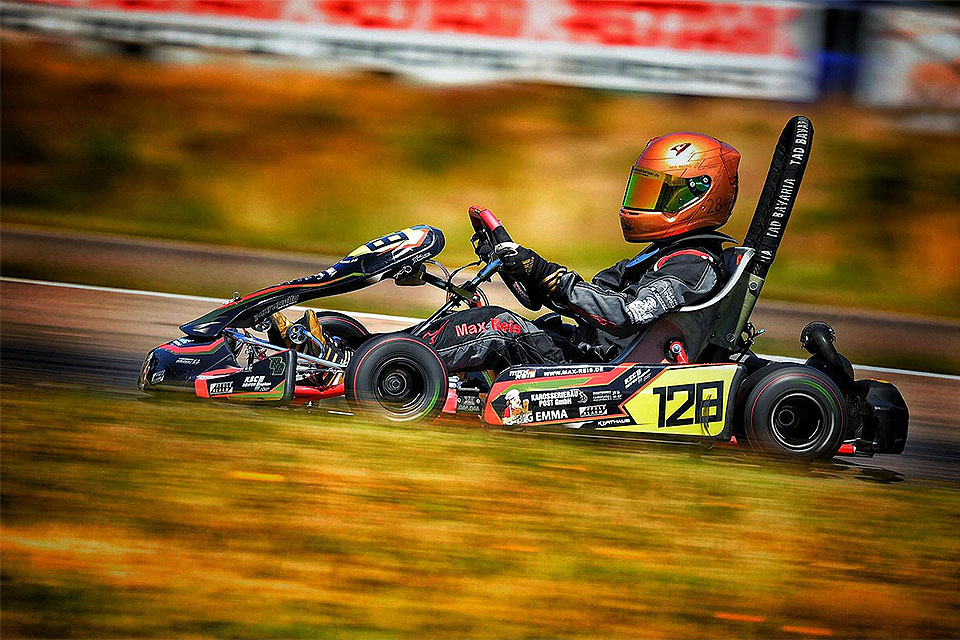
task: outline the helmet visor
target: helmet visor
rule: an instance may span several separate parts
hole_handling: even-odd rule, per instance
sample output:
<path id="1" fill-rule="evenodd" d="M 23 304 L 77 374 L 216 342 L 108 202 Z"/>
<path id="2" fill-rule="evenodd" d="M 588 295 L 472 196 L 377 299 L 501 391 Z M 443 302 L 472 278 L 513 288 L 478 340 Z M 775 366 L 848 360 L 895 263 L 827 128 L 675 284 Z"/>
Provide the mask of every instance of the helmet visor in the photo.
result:
<path id="1" fill-rule="evenodd" d="M 682 178 L 649 169 L 633 166 L 629 177 L 622 206 L 626 209 L 641 211 L 656 211 L 674 214 L 703 196 L 709 189 L 710 178 L 706 175 L 693 178 Z"/>

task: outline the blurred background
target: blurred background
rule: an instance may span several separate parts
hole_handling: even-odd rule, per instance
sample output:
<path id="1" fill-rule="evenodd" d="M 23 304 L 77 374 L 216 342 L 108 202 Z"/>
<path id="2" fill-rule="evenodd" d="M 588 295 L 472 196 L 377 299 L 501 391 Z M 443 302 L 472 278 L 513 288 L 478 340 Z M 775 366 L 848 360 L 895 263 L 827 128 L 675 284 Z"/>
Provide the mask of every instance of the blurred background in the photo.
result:
<path id="1" fill-rule="evenodd" d="M 0 305 L 0 552 L 0 636 L 11 637 L 511 638 L 516 637 L 960 637 L 960 430 L 960 376 L 960 358 L 960 19 L 956 3 L 723 0 L 1 0 L 0 5 Z M 896 382 L 911 409 L 906 453 L 799 468 L 733 450 L 576 442 L 487 430 L 470 421 L 446 425 L 386 425 L 325 412 L 145 401 L 134 385 L 143 354 L 212 302 L 17 281 L 17 277 L 205 295 L 219 299 L 319 270 L 363 242 L 411 224 L 427 223 L 444 229 L 446 265 L 472 261 L 466 207 L 482 202 L 499 215 L 516 239 L 588 276 L 641 248 L 623 243 L 617 215 L 629 169 L 648 139 L 673 130 L 703 131 L 742 151 L 740 199 L 726 232 L 743 238 L 782 125 L 797 112 L 811 116 L 816 129 L 811 163 L 754 320 L 769 330 L 756 345 L 761 352 L 799 357 L 798 328 L 818 317 L 837 326 L 839 348 L 858 364 L 914 368 L 919 374 L 867 371 Z M 438 296 L 386 284 L 320 304 L 414 316 L 436 308 Z"/>
<path id="2" fill-rule="evenodd" d="M 954 3 L 559 0 L 54 0 L 0 3 L 4 32 L 2 58 L 2 222 L 338 255 L 401 226 L 424 222 L 445 229 L 448 263 L 470 259 L 466 206 L 482 202 L 500 215 L 518 240 L 589 275 L 638 249 L 623 243 L 616 218 L 628 170 L 648 139 L 672 130 L 706 131 L 741 150 L 741 195 L 727 231 L 740 238 L 750 220 L 780 127 L 798 111 L 810 115 L 817 130 L 812 161 L 765 298 L 957 318 L 960 313 L 960 22 Z M 39 266 L 11 258 L 3 264 L 6 275 L 50 276 Z M 201 283 L 183 283 L 201 293 Z"/>

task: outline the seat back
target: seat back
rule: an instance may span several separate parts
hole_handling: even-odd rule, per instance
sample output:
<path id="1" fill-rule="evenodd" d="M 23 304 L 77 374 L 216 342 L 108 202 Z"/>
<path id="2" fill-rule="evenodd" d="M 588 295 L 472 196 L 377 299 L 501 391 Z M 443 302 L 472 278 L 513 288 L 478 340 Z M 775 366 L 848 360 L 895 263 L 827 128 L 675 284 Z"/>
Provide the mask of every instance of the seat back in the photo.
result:
<path id="1" fill-rule="evenodd" d="M 684 342 L 690 362 L 697 362 L 700 356 L 712 343 L 731 352 L 745 327 L 756 300 L 751 284 L 750 268 L 756 252 L 749 247 L 732 247 L 723 252 L 724 262 L 730 275 L 719 291 L 705 301 L 676 309 L 658 319 L 621 352 L 614 362 L 657 362 L 666 361 L 666 345 L 679 338 Z"/>
<path id="2" fill-rule="evenodd" d="M 623 350 L 615 362 L 667 362 L 665 346 L 677 338 L 684 343 L 690 362 L 700 362 L 705 355 L 716 354 L 716 347 L 729 354 L 742 347 L 741 337 L 758 299 L 767 274 L 779 248 L 788 219 L 793 209 L 808 159 L 813 137 L 813 125 L 807 117 L 798 114 L 788 121 L 779 137 L 757 207 L 742 246 L 724 249 L 723 257 L 727 273 L 731 274 L 721 289 L 708 300 L 680 308 L 659 318 Z"/>

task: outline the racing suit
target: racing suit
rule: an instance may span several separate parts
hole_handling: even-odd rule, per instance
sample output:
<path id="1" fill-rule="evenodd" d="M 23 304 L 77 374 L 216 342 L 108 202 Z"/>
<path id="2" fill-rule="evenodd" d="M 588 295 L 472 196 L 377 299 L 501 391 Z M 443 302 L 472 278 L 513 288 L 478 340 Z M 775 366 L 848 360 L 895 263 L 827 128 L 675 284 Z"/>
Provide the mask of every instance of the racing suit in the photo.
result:
<path id="1" fill-rule="evenodd" d="M 653 243 L 634 258 L 623 260 L 595 275 L 591 282 L 586 282 L 577 273 L 557 264 L 546 261 L 524 247 L 518 258 L 524 267 L 501 273 L 509 286 L 523 285 L 536 306 L 542 305 L 577 321 L 577 326 L 562 323 L 557 315 L 552 314 L 530 321 L 502 307 L 490 306 L 468 309 L 440 319 L 419 332 L 419 336 L 437 351 L 449 371 L 500 370 L 514 364 L 552 364 L 571 361 L 598 362 L 610 360 L 659 317 L 677 308 L 705 300 L 720 286 L 725 276 L 721 256 L 722 244 L 734 240 L 719 232 L 702 230 Z"/>

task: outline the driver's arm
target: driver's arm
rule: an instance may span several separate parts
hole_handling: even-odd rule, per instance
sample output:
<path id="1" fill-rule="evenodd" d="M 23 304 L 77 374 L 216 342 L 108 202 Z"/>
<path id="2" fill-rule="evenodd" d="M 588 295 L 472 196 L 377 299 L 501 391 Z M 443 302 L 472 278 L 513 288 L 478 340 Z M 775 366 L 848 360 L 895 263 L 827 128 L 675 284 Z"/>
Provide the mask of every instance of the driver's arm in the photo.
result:
<path id="1" fill-rule="evenodd" d="M 521 303 L 533 310 L 538 310 L 543 304 L 562 313 L 563 311 L 551 305 L 550 294 L 556 289 L 560 276 L 569 272 L 565 267 L 545 260 L 535 252 L 514 242 L 503 242 L 493 247 L 493 252 L 502 262 L 501 276 L 508 287 Z M 513 288 L 517 284 L 530 300 L 526 301 Z"/>
<path id="2" fill-rule="evenodd" d="M 517 247 L 518 261 L 523 268 L 505 261 L 505 266 L 516 276 L 525 277 L 525 285 L 548 307 L 616 335 L 628 335 L 666 313 L 682 306 L 701 300 L 711 293 L 719 281 L 719 271 L 712 258 L 704 252 L 687 250 L 666 256 L 658 261 L 655 267 L 643 275 L 637 283 L 636 295 L 625 294 L 597 284 L 585 282 L 579 274 L 555 263 L 548 262 L 529 249 Z"/>
<path id="3" fill-rule="evenodd" d="M 579 318 L 587 323 L 617 335 L 628 335 L 665 314 L 683 306 L 703 300 L 715 289 L 720 279 L 719 269 L 709 255 L 703 252 L 688 250 L 664 257 L 636 283 L 636 295 L 619 292 L 585 281 L 572 271 L 559 276 L 557 287 L 550 295 L 550 300 L 574 313 Z"/>

